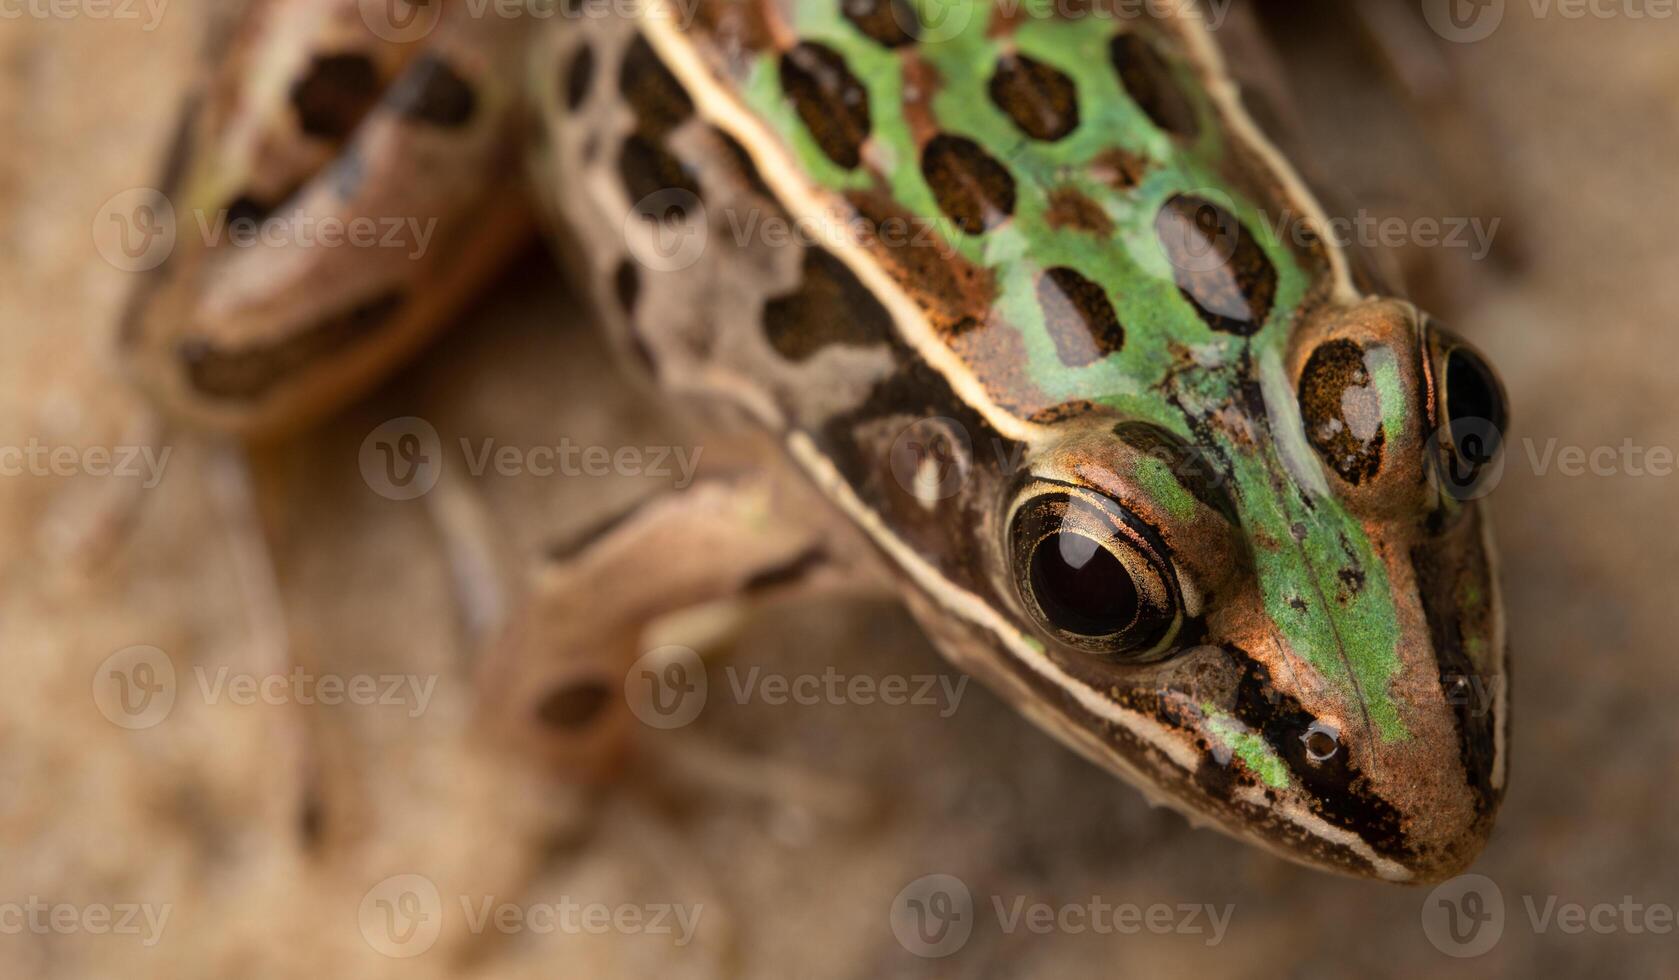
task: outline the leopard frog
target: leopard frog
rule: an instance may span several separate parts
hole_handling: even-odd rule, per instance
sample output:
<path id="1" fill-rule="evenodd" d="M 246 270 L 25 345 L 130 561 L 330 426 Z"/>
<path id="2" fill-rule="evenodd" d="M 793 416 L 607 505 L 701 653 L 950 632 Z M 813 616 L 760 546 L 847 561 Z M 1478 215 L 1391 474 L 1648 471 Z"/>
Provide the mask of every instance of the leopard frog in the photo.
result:
<path id="1" fill-rule="evenodd" d="M 614 710 L 555 665 L 611 636 L 626 650 L 647 616 L 769 581 L 810 578 L 852 542 L 884 573 L 942 651 L 1067 745 L 1198 821 L 1319 869 L 1401 881 L 1434 880 L 1459 871 L 1482 849 L 1506 785 L 1505 633 L 1477 474 L 1490 457 L 1465 434 L 1504 425 L 1503 391 L 1482 356 L 1407 302 L 1392 297 L 1326 234 L 1323 209 L 1248 115 L 1201 15 L 967 0 L 703 0 L 635 5 L 436 3 L 264 0 L 214 45 L 220 65 L 184 123 L 163 187 L 177 214 L 285 222 L 411 219 L 435 231 L 428 248 L 311 248 L 296 235 L 245 247 L 184 231 L 166 263 L 139 282 L 120 337 L 134 374 L 175 417 L 247 436 L 269 436 L 318 418 L 404 361 L 540 221 L 628 361 L 706 417 L 767 432 L 779 465 L 825 501 L 820 518 L 748 479 L 710 483 L 643 506 L 554 555 L 493 660 L 519 694 L 506 712 L 578 732 Z"/>

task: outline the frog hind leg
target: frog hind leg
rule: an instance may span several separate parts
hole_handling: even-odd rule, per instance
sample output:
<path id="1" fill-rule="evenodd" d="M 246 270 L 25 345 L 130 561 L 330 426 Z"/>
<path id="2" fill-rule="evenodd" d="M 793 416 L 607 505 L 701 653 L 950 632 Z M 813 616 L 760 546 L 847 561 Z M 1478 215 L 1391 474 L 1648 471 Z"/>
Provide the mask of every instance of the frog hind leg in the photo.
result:
<path id="1" fill-rule="evenodd" d="M 172 245 L 134 287 L 120 328 L 119 347 L 131 372 L 172 418 L 252 438 L 280 435 L 323 417 L 385 376 L 415 352 L 532 232 L 525 192 L 517 179 L 525 41 L 516 19 L 471 16 L 466 4 L 431 5 L 400 29 L 364 18 L 363 9 L 396 9 L 348 0 L 260 0 L 248 6 L 218 55 L 208 91 L 187 110 L 151 210 L 171 217 Z"/>
<path id="2" fill-rule="evenodd" d="M 683 697 L 697 680 L 687 672 L 704 669 L 697 652 L 677 646 L 648 651 L 649 625 L 671 614 L 738 598 L 760 601 L 801 593 L 845 591 L 879 592 L 883 580 L 871 557 L 836 526 L 818 518 L 826 506 L 795 476 L 770 468 L 717 475 L 641 502 L 622 515 L 548 550 L 537 564 L 503 631 L 486 649 L 477 672 L 481 715 L 487 733 L 568 777 L 608 777 L 633 746 L 638 725 L 658 730 L 685 726 Z"/>

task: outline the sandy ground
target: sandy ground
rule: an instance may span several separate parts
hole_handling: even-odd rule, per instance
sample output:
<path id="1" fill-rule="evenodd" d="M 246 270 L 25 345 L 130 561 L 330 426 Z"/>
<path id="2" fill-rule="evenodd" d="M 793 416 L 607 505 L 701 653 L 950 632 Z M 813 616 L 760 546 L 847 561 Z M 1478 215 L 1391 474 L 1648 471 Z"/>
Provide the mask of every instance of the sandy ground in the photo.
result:
<path id="1" fill-rule="evenodd" d="M 1448 958 L 1423 930 L 1429 892 L 1332 878 L 1288 865 L 1148 807 L 1137 793 L 1079 761 L 974 685 L 934 705 L 792 707 L 714 697 L 697 723 L 672 735 L 642 732 L 641 761 L 602 793 L 556 787 L 472 735 L 469 641 L 427 510 L 372 494 L 357 463 L 363 437 L 388 418 L 423 416 L 449 440 L 488 433 L 511 445 L 701 445 L 612 378 L 589 331 L 556 328 L 578 305 L 540 255 L 528 256 L 457 330 L 409 372 L 317 432 L 242 465 L 238 452 L 184 433 L 155 436 L 172 455 L 103 562 L 87 563 L 89 521 L 134 487 L 89 475 L 0 479 L 0 977 L 380 977 L 1290 975 L 1675 976 L 1679 882 L 1679 734 L 1667 710 L 1679 696 L 1671 611 L 1679 549 L 1673 479 L 1620 452 L 1673 446 L 1679 421 L 1672 232 L 1679 224 L 1679 22 L 1631 16 L 1654 5 L 1600 5 L 1613 16 L 1572 19 L 1515 2 L 1494 37 L 1453 51 L 1507 161 L 1498 178 L 1528 260 L 1518 276 L 1488 275 L 1453 321 L 1490 352 L 1514 394 L 1519 431 L 1495 504 L 1517 677 L 1513 788 L 1479 872 L 1503 900 L 1502 933 L 1479 958 Z M 196 41 L 203 4 L 174 0 L 159 21 L 0 19 L 0 214 L 0 446 L 120 447 L 151 439 L 144 405 L 118 379 L 109 338 L 128 276 L 98 257 L 93 223 L 108 198 L 150 180 Z M 764 672 L 926 676 L 962 683 L 895 608 L 855 602 L 785 605 L 748 622 L 712 685 Z M 629 481 L 489 476 L 473 483 L 519 556 L 642 489 Z M 424 678 L 436 686 L 375 706 L 247 705 L 212 693 L 219 678 L 262 674 L 294 660 L 320 673 Z M 934 873 L 959 877 L 973 898 L 973 936 L 946 960 L 912 956 L 891 929 L 893 900 L 912 880 Z M 132 731 L 109 721 L 95 685 L 108 658 L 135 645 L 160 648 L 176 672 L 175 705 L 158 724 Z M 1022 905 L 1080 905 L 1213 906 L 1227 926 L 1129 934 L 1007 924 Z M 1604 472 L 1570 476 L 1552 449 L 1614 447 Z M 268 502 L 284 548 L 262 554 L 251 495 Z M 586 908 L 648 917 L 602 930 Z M 1568 907 L 1617 906 L 1576 928 Z"/>

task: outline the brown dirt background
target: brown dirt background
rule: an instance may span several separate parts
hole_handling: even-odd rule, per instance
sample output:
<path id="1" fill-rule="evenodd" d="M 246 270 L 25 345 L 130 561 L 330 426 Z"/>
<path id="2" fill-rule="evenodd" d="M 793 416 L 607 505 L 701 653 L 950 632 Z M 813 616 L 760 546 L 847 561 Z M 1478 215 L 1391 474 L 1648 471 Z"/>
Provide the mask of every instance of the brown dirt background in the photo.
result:
<path id="1" fill-rule="evenodd" d="M 1516 2 L 1497 35 L 1453 51 L 1507 161 L 1500 179 L 1528 261 L 1519 276 L 1491 276 L 1452 317 L 1500 365 L 1517 407 L 1517 450 L 1494 500 L 1516 669 L 1513 787 L 1479 871 L 1498 883 L 1509 911 L 1502 941 L 1478 960 L 1449 960 L 1423 937 L 1425 891 L 1336 879 L 1293 867 L 1148 807 L 1137 793 L 1079 761 L 976 687 L 948 720 L 926 707 L 717 705 L 678 736 L 646 736 L 641 761 L 603 793 L 559 789 L 471 735 L 468 644 L 455 614 L 444 559 L 424 509 L 377 498 L 359 477 L 357 447 L 379 422 L 409 413 L 430 419 L 446 438 L 486 432 L 513 444 L 654 445 L 693 439 L 612 378 L 589 331 L 554 329 L 578 305 L 539 254 L 528 258 L 422 363 L 321 429 L 258 460 L 282 529 L 283 611 L 266 604 L 230 451 L 190 435 L 174 435 L 167 474 L 107 562 L 79 569 L 70 544 L 116 490 L 95 478 L 0 478 L 0 902 L 143 903 L 171 909 L 159 943 L 119 935 L 0 933 L 0 977 L 82 977 L 1030 976 L 1679 975 L 1675 935 L 1535 932 L 1524 902 L 1679 904 L 1678 662 L 1672 614 L 1679 548 L 1673 477 L 1537 474 L 1524 445 L 1672 447 L 1679 427 L 1679 285 L 1672 238 L 1679 221 L 1679 24 L 1673 20 L 1536 18 Z M 208 4 L 174 0 L 154 33 L 124 21 L 0 19 L 0 445 L 123 446 L 143 433 L 144 408 L 118 377 L 109 339 L 129 277 L 99 259 L 90 228 L 107 198 L 151 180 Z M 107 722 L 91 696 L 98 664 L 137 643 L 164 648 L 179 671 L 261 671 L 281 657 L 265 624 L 283 612 L 295 658 L 332 673 L 419 673 L 441 677 L 430 709 L 237 706 L 183 694 L 164 724 L 131 732 Z M 898 610 L 862 603 L 808 603 L 771 610 L 744 625 L 728 660 L 742 669 L 953 675 Z M 680 903 L 703 906 L 696 941 L 680 949 L 664 936 L 470 932 L 459 898 L 508 902 Z M 989 912 L 991 895 L 1035 901 L 1231 904 L 1228 936 L 1004 933 Z M 639 488 L 599 481 L 490 478 L 477 484 L 513 549 L 524 555 Z M 887 912 L 900 887 L 932 871 L 961 876 L 981 905 L 973 939 L 951 959 L 920 961 L 894 941 Z M 423 956 L 389 959 L 364 940 L 357 911 L 370 888 L 393 874 L 423 874 L 443 895 L 442 937 Z M 307 845 L 298 810 L 306 791 L 317 799 Z"/>

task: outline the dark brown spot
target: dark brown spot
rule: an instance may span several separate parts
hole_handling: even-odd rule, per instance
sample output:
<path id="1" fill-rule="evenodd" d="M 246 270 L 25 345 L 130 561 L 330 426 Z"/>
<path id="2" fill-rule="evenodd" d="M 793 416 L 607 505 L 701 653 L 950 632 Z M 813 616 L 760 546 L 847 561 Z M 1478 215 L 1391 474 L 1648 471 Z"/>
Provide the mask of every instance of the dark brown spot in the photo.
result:
<path id="1" fill-rule="evenodd" d="M 300 128 L 308 136 L 325 140 L 344 141 L 378 99 L 380 84 L 377 68 L 367 55 L 358 53 L 315 55 L 306 74 L 292 86 L 290 100 L 297 114 Z"/>
<path id="2" fill-rule="evenodd" d="M 393 289 L 358 305 L 343 314 L 324 320 L 311 328 L 274 343 L 233 348 L 216 348 L 206 339 L 190 336 L 177 345 L 177 354 L 192 386 L 207 397 L 226 399 L 258 399 L 276 385 L 307 368 L 368 338 L 397 314 L 407 297 L 403 290 Z"/>
<path id="3" fill-rule="evenodd" d="M 639 273 L 631 259 L 624 259 L 619 264 L 613 276 L 614 294 L 620 308 L 627 314 L 633 314 L 640 291 Z"/>
<path id="4" fill-rule="evenodd" d="M 1101 206 L 1077 189 L 1070 187 L 1060 187 L 1050 192 L 1045 219 L 1051 228 L 1089 233 L 1105 239 L 1114 232 L 1113 222 Z"/>
<path id="5" fill-rule="evenodd" d="M 660 140 L 694 113 L 694 107 L 691 98 L 681 84 L 661 60 L 644 37 L 638 36 L 626 52 L 619 72 L 619 87 L 626 101 L 635 112 L 638 132 L 650 139 Z"/>
<path id="6" fill-rule="evenodd" d="M 1147 171 L 1149 164 L 1145 158 L 1118 148 L 1112 148 L 1103 151 L 1093 158 L 1091 165 L 1091 175 L 1093 179 L 1116 190 L 1130 190 L 1138 185 Z"/>
<path id="7" fill-rule="evenodd" d="M 699 202 L 700 189 L 692 174 L 674 155 L 639 134 L 632 134 L 625 142 L 620 152 L 619 169 L 636 212 L 641 218 L 651 221 L 681 220 L 688 216 L 688 211 Z"/>
<path id="8" fill-rule="evenodd" d="M 694 24 L 694 34 L 709 35 L 717 51 L 723 52 L 731 69 L 738 69 L 743 75 L 754 57 L 761 52 L 773 52 L 775 48 L 775 30 L 771 25 L 771 16 L 780 23 L 780 14 L 772 11 L 771 4 L 732 0 L 727 2 L 697 4 L 690 8 Z"/>
<path id="9" fill-rule="evenodd" d="M 1068 267 L 1055 267 L 1046 271 L 1038 280 L 1037 295 L 1044 314 L 1046 327 L 1055 345 L 1060 360 L 1068 367 L 1085 367 L 1121 350 L 1124 340 L 1124 333 L 1111 302 L 1102 287 Z"/>
<path id="10" fill-rule="evenodd" d="M 321 843 L 325 833 L 326 825 L 325 805 L 317 786 L 312 785 L 306 790 L 298 813 L 299 833 L 304 847 L 313 849 Z"/>
<path id="11" fill-rule="evenodd" d="M 476 96 L 471 86 L 437 55 L 427 54 L 419 57 L 392 88 L 388 100 L 391 107 L 409 119 L 442 128 L 459 128 L 470 122 L 476 110 Z"/>
<path id="12" fill-rule="evenodd" d="M 1326 463 L 1349 484 L 1357 485 L 1376 475 L 1381 465 L 1385 439 L 1379 393 L 1367 368 L 1364 350 L 1352 340 L 1338 339 L 1320 344 L 1310 355 L 1299 382 L 1298 397 L 1308 439 Z"/>
<path id="13" fill-rule="evenodd" d="M 782 88 L 824 154 L 837 165 L 850 170 L 861 163 L 861 149 L 870 132 L 871 118 L 866 90 L 848 68 L 842 56 L 828 47 L 812 42 L 803 42 L 783 54 L 780 63 L 780 77 Z"/>
<path id="14" fill-rule="evenodd" d="M 592 47 L 584 43 L 576 52 L 563 75 L 562 91 L 566 107 L 573 111 L 577 110 L 588 96 L 593 84 L 595 65 L 595 55 Z"/>
<path id="15" fill-rule="evenodd" d="M 1076 87 L 1071 78 L 1054 68 L 1021 54 L 1009 53 L 1000 58 L 989 84 L 989 93 L 992 100 L 1027 135 L 1037 140 L 1054 141 L 1064 138 L 1078 126 L 1079 116 Z"/>
<path id="16" fill-rule="evenodd" d="M 258 200 L 248 195 L 240 195 L 228 204 L 226 211 L 227 223 L 230 227 L 242 223 L 261 223 L 271 215 L 275 206 Z"/>
<path id="17" fill-rule="evenodd" d="M 973 141 L 964 137 L 942 134 L 931 139 L 923 149 L 921 161 L 922 173 L 943 213 L 965 232 L 976 235 L 995 227 L 1012 215 L 1016 201 L 1016 184 L 1010 172 Z"/>
<path id="18" fill-rule="evenodd" d="M 888 48 L 896 48 L 913 42 L 919 37 L 920 25 L 915 13 L 906 0 L 842 0 L 842 11 L 845 17 L 867 37 Z"/>
<path id="19" fill-rule="evenodd" d="M 575 732 L 587 727 L 598 718 L 612 698 L 611 688 L 604 681 L 594 680 L 570 684 L 553 689 L 537 704 L 536 717 L 543 726 L 564 731 Z"/>
<path id="20" fill-rule="evenodd" d="M 1269 258 L 1243 225 L 1225 209 L 1203 199 L 1179 195 L 1169 200 L 1155 217 L 1156 235 L 1171 265 L 1176 284 L 1211 329 L 1242 336 L 1250 336 L 1262 329 L 1276 299 L 1277 273 Z"/>
<path id="21" fill-rule="evenodd" d="M 1177 136 L 1194 138 L 1199 128 L 1193 105 L 1179 86 L 1167 61 L 1149 41 L 1134 32 L 1114 37 L 1109 46 L 1110 59 L 1126 91 L 1138 105 L 1160 129 Z"/>
<path id="22" fill-rule="evenodd" d="M 892 319 L 880 302 L 839 259 L 823 249 L 812 247 L 805 250 L 802 280 L 795 291 L 766 303 L 763 326 L 771 346 L 785 358 L 803 362 L 829 345 L 872 346 L 885 343 L 892 335 Z"/>

